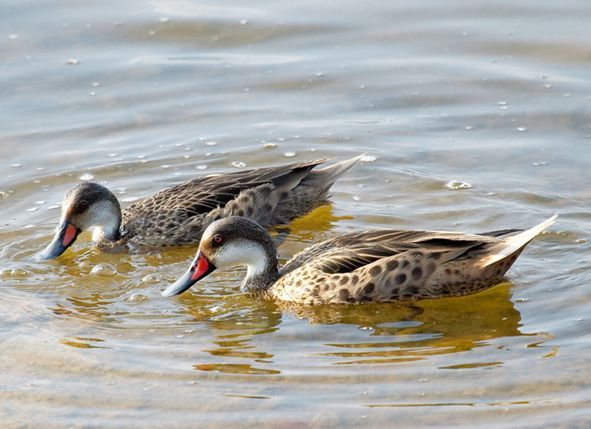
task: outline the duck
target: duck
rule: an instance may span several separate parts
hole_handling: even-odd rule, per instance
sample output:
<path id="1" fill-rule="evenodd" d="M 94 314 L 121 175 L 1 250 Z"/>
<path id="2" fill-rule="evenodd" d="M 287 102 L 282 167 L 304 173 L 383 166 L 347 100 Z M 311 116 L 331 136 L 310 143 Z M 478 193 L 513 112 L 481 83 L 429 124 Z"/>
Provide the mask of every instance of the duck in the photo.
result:
<path id="1" fill-rule="evenodd" d="M 306 248 L 280 267 L 274 242 L 267 231 L 251 219 L 236 217 L 228 217 L 214 222 L 207 227 L 200 242 L 196 256 L 190 267 L 180 278 L 161 293 L 165 298 L 180 294 L 220 267 L 246 266 L 246 275 L 241 287 L 242 291 L 292 304 L 309 305 L 401 301 L 466 295 L 478 292 L 503 282 L 505 274 L 531 240 L 555 222 L 557 214 L 529 229 L 506 229 L 477 234 L 454 232 L 425 231 L 377 230 L 352 233 L 327 240 Z"/>
<path id="2" fill-rule="evenodd" d="M 74 243 L 81 232 L 89 229 L 93 230 L 92 240 L 100 250 L 113 253 L 120 252 L 138 252 L 172 246 L 197 244 L 207 226 L 218 219 L 230 216 L 245 216 L 265 227 L 285 224 L 327 202 L 329 190 L 338 178 L 356 164 L 362 155 L 321 168 L 313 169 L 328 160 L 324 159 L 294 163 L 288 165 L 248 170 L 226 174 L 213 175 L 194 179 L 163 190 L 150 197 L 134 203 L 122 211 L 120 203 L 112 192 L 98 183 L 84 181 L 66 192 L 61 205 L 61 217 L 52 240 L 46 248 L 36 256 L 37 260 L 53 259 L 61 255 Z"/>

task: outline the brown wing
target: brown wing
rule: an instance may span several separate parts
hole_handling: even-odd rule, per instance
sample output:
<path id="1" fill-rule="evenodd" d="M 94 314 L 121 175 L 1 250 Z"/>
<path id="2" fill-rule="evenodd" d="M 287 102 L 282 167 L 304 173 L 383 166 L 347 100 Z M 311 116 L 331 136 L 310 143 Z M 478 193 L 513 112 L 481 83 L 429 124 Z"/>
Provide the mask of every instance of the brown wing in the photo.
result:
<path id="1" fill-rule="evenodd" d="M 310 170 L 325 160 L 316 160 L 275 167 L 244 171 L 195 179 L 161 191 L 153 196 L 133 204 L 126 208 L 123 214 L 124 229 L 128 231 L 136 231 L 159 227 L 170 228 L 185 223 L 194 217 L 205 214 L 219 207 L 223 207 L 238 196 L 242 191 L 268 184 L 275 186 L 283 186 L 291 181 L 298 181 Z"/>
<path id="2" fill-rule="evenodd" d="M 383 231 L 362 232 L 339 237 L 323 242 L 306 249 L 294 257 L 283 267 L 282 272 L 287 273 L 304 264 L 310 263 L 314 264 L 314 268 L 329 274 L 350 272 L 373 263 L 381 259 L 399 255 L 406 252 L 419 250 L 423 252 L 437 254 L 444 260 L 450 260 L 460 257 L 469 250 L 486 243 L 497 243 L 498 239 L 493 237 L 467 234 L 441 232 L 419 231 L 396 231 L 387 230 Z"/>

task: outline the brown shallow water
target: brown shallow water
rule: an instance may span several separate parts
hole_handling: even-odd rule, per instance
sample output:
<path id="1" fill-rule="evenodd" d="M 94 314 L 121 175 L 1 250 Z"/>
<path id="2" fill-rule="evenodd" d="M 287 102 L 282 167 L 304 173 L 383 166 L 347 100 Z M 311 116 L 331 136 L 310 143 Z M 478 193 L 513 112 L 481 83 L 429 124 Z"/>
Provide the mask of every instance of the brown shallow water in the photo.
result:
<path id="1" fill-rule="evenodd" d="M 138 1 L 38 2 L 9 0 L 2 3 L 0 90 L 2 95 L 0 141 L 0 419 L 3 427 L 304 427 L 590 427 L 591 202 L 591 7 L 587 1 L 554 2 L 464 1 L 434 2 L 256 2 Z M 114 190 L 124 205 L 172 184 L 200 175 L 322 157 L 345 158 L 364 152 L 368 158 L 335 185 L 331 204 L 294 223 L 280 253 L 284 258 L 321 239 L 361 228 L 455 229 L 475 232 L 508 227 L 528 227 L 560 211 L 559 223 L 531 244 L 511 270 L 508 283 L 469 297 L 401 304 L 288 308 L 244 296 L 239 292 L 240 272 L 220 272 L 178 299 L 162 299 L 159 292 L 184 271 L 194 249 L 174 249 L 151 255 L 103 255 L 91 248 L 88 233 L 60 260 L 38 264 L 29 258 L 51 238 L 63 192 L 82 179 L 93 178 Z M 471 185 L 458 190 L 446 185 L 452 180 Z"/>

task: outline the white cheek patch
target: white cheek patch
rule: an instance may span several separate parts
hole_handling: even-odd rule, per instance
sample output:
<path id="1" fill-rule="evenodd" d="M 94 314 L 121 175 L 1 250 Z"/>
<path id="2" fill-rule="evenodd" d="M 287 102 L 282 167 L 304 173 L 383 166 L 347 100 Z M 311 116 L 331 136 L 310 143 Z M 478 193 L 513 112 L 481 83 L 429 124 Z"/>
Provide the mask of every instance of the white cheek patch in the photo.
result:
<path id="1" fill-rule="evenodd" d="M 246 265 L 248 270 L 247 276 L 256 275 L 264 272 L 268 264 L 268 259 L 262 247 L 256 243 L 244 241 L 240 241 L 231 244 L 231 246 L 223 246 L 218 252 L 215 257 L 214 265 L 220 267 L 225 266 Z"/>
<path id="2" fill-rule="evenodd" d="M 93 229 L 93 241 L 98 241 L 105 236 L 112 237 L 117 234 L 120 220 L 118 215 L 111 202 L 104 201 L 100 201 L 90 206 L 85 216 L 87 225 L 84 228 Z"/>

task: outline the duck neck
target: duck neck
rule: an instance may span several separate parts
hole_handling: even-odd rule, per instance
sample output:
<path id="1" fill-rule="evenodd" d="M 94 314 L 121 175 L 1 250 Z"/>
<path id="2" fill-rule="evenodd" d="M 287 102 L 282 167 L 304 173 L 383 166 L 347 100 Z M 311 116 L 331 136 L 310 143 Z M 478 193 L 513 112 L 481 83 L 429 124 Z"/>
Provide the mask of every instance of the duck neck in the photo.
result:
<path id="1" fill-rule="evenodd" d="M 109 227 L 101 226 L 94 227 L 93 232 L 92 238 L 95 243 L 104 242 L 109 242 L 113 243 L 117 241 L 121 238 L 120 227 L 120 222 L 119 224 L 110 226 Z"/>
<path id="2" fill-rule="evenodd" d="M 250 253 L 249 261 L 246 262 L 247 269 L 247 273 L 242 285 L 242 290 L 246 292 L 262 292 L 270 288 L 275 282 L 279 278 L 278 261 L 274 246 L 267 246 L 265 247 L 260 247 L 256 250 Z"/>

